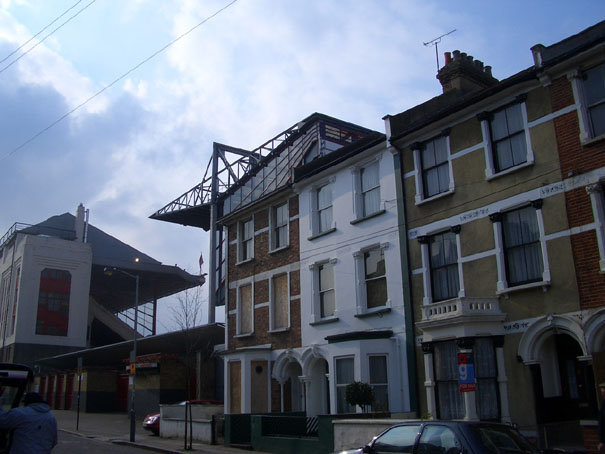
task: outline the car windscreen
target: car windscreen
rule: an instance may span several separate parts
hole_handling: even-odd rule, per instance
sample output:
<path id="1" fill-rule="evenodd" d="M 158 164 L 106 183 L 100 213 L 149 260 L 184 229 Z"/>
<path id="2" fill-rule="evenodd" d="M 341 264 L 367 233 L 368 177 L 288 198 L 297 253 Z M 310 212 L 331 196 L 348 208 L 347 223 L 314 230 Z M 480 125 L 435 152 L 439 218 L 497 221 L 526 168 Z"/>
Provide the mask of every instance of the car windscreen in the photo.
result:
<path id="1" fill-rule="evenodd" d="M 15 386 L 2 386 L 0 389 L 0 406 L 3 411 L 8 411 L 12 408 L 18 403 L 18 399 L 21 393 L 19 387 Z"/>
<path id="2" fill-rule="evenodd" d="M 482 446 L 482 451 L 497 454 L 525 453 L 538 454 L 538 450 L 514 429 L 512 427 L 492 425 L 479 425 L 470 425 L 470 429 L 478 438 Z"/>

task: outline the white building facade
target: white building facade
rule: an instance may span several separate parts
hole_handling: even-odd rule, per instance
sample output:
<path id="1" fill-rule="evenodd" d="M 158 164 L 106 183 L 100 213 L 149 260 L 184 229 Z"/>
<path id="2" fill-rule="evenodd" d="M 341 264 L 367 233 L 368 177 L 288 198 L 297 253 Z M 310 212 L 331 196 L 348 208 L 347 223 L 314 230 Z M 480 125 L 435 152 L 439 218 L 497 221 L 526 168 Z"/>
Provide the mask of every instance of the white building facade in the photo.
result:
<path id="1" fill-rule="evenodd" d="M 348 405 L 345 396 L 346 386 L 355 380 L 371 384 L 375 396 L 372 412 L 410 413 L 410 387 L 406 349 L 404 298 L 402 288 L 402 262 L 400 253 L 394 156 L 387 147 L 384 136 L 376 134 L 373 138 L 347 150 L 340 150 L 322 158 L 325 162 L 314 162 L 297 171 L 295 189 L 299 195 L 301 306 L 301 325 L 302 347 L 299 351 L 305 388 L 307 414 L 348 413 L 362 410 Z M 276 370 L 281 366 L 278 359 Z"/>
<path id="2" fill-rule="evenodd" d="M 15 232 L 10 240 L 4 244 L 0 258 L 0 316 L 2 357 L 2 361 L 31 363 L 33 359 L 87 346 L 87 335 L 90 279 L 92 262 L 92 251 L 89 244 L 59 237 L 41 236 Z"/>

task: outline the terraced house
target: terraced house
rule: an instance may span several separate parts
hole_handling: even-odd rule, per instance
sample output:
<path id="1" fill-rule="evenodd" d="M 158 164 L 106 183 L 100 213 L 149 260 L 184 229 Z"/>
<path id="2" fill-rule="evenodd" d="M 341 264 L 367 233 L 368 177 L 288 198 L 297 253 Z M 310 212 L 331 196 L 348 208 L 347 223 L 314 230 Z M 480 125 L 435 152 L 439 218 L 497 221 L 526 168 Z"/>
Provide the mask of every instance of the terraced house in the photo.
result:
<path id="1" fill-rule="evenodd" d="M 500 82 L 492 76 L 490 67 L 459 51 L 446 54 L 446 63 L 437 76 L 444 90 L 441 95 L 411 109 L 385 118 L 389 141 L 400 153 L 403 165 L 405 228 L 409 244 L 419 377 L 422 386 L 421 412 L 440 419 L 476 419 L 515 422 L 527 433 L 541 439 L 543 445 L 582 445 L 580 421 L 595 420 L 597 404 L 595 380 L 605 381 L 605 370 L 601 364 L 605 329 L 602 307 L 603 265 L 603 198 L 602 194 L 605 83 L 603 66 L 605 23 L 600 23 L 576 35 L 548 47 L 540 45 L 532 47 L 535 65 Z M 476 381 L 462 390 L 457 364 L 467 361 Z"/>
<path id="2" fill-rule="evenodd" d="M 384 134 L 374 133 L 367 137 L 295 169 L 295 189 L 299 195 L 301 302 L 303 316 L 301 322 L 303 353 L 302 357 L 303 375 L 311 392 L 307 393 L 307 414 L 344 414 L 359 411 L 346 402 L 346 386 L 355 380 L 369 383 L 375 393 L 371 411 L 407 415 L 415 406 L 415 377 L 411 323 L 410 297 L 404 291 L 398 222 L 397 187 L 394 157 L 387 147 Z"/>
<path id="3" fill-rule="evenodd" d="M 230 414 L 305 412 L 309 410 L 316 413 L 337 406 L 333 397 L 327 397 L 336 391 L 334 383 L 330 392 L 325 377 L 325 372 L 333 373 L 332 365 L 316 369 L 313 360 L 319 354 L 316 346 L 302 344 L 301 325 L 310 322 L 301 302 L 300 249 L 300 197 L 293 187 L 293 169 L 355 143 L 373 131 L 317 113 L 303 120 L 252 151 L 216 144 L 208 176 L 202 183 L 154 215 L 158 219 L 198 226 L 211 231 L 210 288 L 211 304 L 225 305 L 226 333 L 224 357 L 225 367 L 225 413 Z M 311 390 L 310 377 L 317 371 L 321 381 Z M 321 392 L 324 396 L 319 404 L 310 404 Z"/>

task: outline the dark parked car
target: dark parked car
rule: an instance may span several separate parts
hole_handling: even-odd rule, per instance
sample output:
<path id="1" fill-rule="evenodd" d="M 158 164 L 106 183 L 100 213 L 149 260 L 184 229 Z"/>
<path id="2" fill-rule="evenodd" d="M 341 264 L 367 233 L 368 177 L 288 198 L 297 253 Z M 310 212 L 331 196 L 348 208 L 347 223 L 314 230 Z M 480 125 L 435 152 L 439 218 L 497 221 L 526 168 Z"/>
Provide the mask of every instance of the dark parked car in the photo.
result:
<path id="1" fill-rule="evenodd" d="M 511 426 L 496 423 L 457 421 L 415 421 L 394 425 L 377 436 L 367 445 L 359 449 L 342 451 L 338 454 L 353 454 L 362 453 L 375 454 L 395 452 L 413 454 L 515 454 L 540 454 L 540 451 Z"/>
<path id="2" fill-rule="evenodd" d="M 160 412 L 156 412 L 147 415 L 144 419 L 142 424 L 144 429 L 151 431 L 154 435 L 159 435 L 160 429 Z M 193 400 L 188 403 L 192 405 L 207 404 L 221 405 L 224 403 L 222 401 L 210 400 Z M 183 406 L 187 404 L 187 401 L 182 401 L 173 405 L 179 405 Z"/>

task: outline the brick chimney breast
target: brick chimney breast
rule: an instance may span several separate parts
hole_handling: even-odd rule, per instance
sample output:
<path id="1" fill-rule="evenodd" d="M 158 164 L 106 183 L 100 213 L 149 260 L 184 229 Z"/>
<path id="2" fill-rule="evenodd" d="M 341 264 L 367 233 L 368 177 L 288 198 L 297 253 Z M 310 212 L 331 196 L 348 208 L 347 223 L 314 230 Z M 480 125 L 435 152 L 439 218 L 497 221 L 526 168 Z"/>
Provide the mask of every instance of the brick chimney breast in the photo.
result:
<path id="1" fill-rule="evenodd" d="M 472 57 L 458 50 L 454 50 L 450 55 L 449 51 L 445 53 L 445 64 L 438 72 L 437 77 L 441 84 L 444 93 L 457 88 L 460 92 L 465 93 L 489 87 L 498 83 L 498 80 L 493 77 L 491 73 L 491 66 L 484 66 L 483 62 Z"/>

